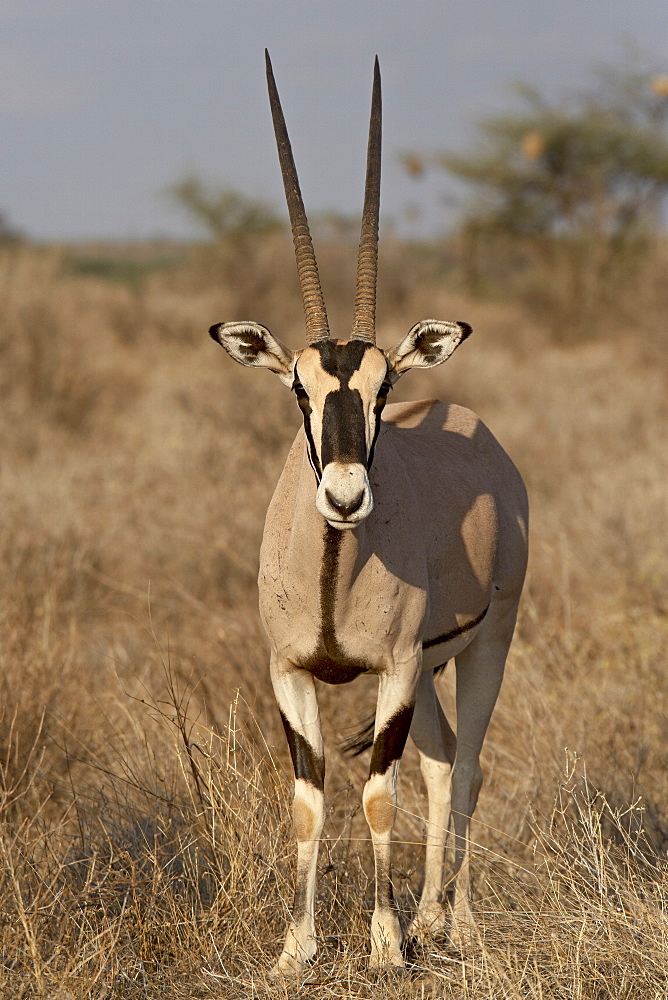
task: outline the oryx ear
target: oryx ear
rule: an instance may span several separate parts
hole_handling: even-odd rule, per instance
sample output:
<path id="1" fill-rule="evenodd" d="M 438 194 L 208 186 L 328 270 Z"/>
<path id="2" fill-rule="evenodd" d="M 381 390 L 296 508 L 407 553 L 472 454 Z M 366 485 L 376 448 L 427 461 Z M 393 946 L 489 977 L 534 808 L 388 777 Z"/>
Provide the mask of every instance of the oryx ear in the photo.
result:
<path id="1" fill-rule="evenodd" d="M 288 387 L 292 386 L 294 379 L 293 371 L 295 359 L 295 353 L 285 346 L 262 325 L 248 321 L 215 324 L 209 329 L 210 336 L 222 346 L 232 358 L 245 366 L 256 367 L 264 367 L 277 374 Z"/>
<path id="2" fill-rule="evenodd" d="M 391 350 L 386 353 L 390 373 L 397 378 L 406 371 L 414 367 L 428 368 L 441 364 L 452 354 L 459 344 L 471 334 L 472 328 L 466 322 L 451 322 L 428 319 L 417 323 L 401 341 Z"/>

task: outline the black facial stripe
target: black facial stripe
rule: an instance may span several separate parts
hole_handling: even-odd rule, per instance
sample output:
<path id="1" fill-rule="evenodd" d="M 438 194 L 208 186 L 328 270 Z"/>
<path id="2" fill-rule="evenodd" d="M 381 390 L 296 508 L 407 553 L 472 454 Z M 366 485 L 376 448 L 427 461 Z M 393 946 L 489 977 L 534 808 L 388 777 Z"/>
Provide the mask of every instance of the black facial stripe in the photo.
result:
<path id="1" fill-rule="evenodd" d="M 310 417 L 311 413 L 311 409 L 309 397 L 301 384 L 295 370 L 295 375 L 292 387 L 303 415 L 305 432 L 308 444 L 308 455 L 309 461 L 314 471 L 318 485 L 322 476 L 322 472 L 312 432 Z"/>
<path id="2" fill-rule="evenodd" d="M 378 437 L 381 425 L 381 415 L 386 403 L 386 396 L 379 396 L 374 409 L 375 426 L 367 462 L 367 471 L 370 471 L 373 461 L 376 442 Z"/>
<path id="3" fill-rule="evenodd" d="M 387 400 L 387 396 L 392 388 L 392 384 L 389 380 L 387 370 L 386 376 L 379 390 L 374 408 L 375 425 L 367 462 L 367 471 L 370 471 L 373 461 L 376 443 L 379 433 L 381 425 L 381 415 Z"/>
<path id="4" fill-rule="evenodd" d="M 337 378 L 341 381 L 342 386 L 347 386 L 352 375 L 359 370 L 363 356 L 372 345 L 366 342 L 353 340 L 344 345 L 338 345 L 330 339 L 312 345 L 320 354 L 322 366 L 325 372 Z"/>
<path id="5" fill-rule="evenodd" d="M 369 774 L 384 774 L 393 762 L 401 758 L 411 724 L 414 708 L 414 704 L 403 707 L 389 720 L 374 740 Z"/>
<path id="6" fill-rule="evenodd" d="M 322 472 L 315 445 L 312 433 L 310 418 L 310 408 L 308 412 L 304 411 L 304 426 L 308 444 L 308 455 L 310 463 L 315 473 L 318 485 L 322 477 Z"/>
<path id="7" fill-rule="evenodd" d="M 293 728 L 281 710 L 280 713 L 287 739 L 294 768 L 295 778 L 305 780 L 320 790 L 324 790 L 325 763 L 323 758 L 319 756 L 305 738 Z"/>
<path id="8" fill-rule="evenodd" d="M 328 393 L 326 397 L 323 411 L 321 453 L 323 468 L 332 461 L 366 464 L 366 431 L 362 398 L 358 390 L 352 390 L 346 386 Z"/>
<path id="9" fill-rule="evenodd" d="M 311 407 L 308 396 L 302 385 L 296 367 L 293 387 L 304 416 L 305 431 L 308 439 L 308 457 L 319 484 L 322 477 L 322 468 L 332 461 L 359 463 L 371 469 L 376 441 L 380 430 L 380 415 L 385 404 L 387 395 L 392 387 L 387 374 L 378 392 L 374 409 L 375 425 L 367 457 L 366 426 L 363 402 L 360 392 L 349 388 L 349 381 L 360 368 L 365 353 L 373 346 L 363 341 L 351 341 L 346 344 L 337 344 L 329 339 L 311 346 L 319 352 L 323 371 L 339 380 L 340 388 L 327 394 L 323 412 L 321 450 L 321 461 L 318 455 L 310 424 Z"/>

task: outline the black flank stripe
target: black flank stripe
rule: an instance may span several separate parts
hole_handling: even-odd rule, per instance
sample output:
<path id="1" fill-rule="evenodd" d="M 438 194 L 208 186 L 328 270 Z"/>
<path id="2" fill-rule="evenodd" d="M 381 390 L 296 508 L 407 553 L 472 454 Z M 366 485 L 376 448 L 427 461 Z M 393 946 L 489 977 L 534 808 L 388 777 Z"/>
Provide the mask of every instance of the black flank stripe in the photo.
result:
<path id="1" fill-rule="evenodd" d="M 449 641 L 477 626 L 485 617 L 489 609 L 489 604 L 478 617 L 471 621 L 448 632 L 431 639 L 427 640 L 422 643 L 422 648 L 427 649 Z"/>

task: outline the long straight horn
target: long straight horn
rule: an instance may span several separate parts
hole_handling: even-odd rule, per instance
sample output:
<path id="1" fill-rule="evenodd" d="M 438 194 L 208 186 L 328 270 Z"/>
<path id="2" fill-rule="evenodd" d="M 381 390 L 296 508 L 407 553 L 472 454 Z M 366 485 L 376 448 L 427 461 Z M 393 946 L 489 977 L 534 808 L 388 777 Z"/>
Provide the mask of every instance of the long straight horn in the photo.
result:
<path id="1" fill-rule="evenodd" d="M 366 341 L 375 344 L 375 320 L 380 192 L 382 125 L 382 104 L 379 62 L 376 55 L 374 70 L 374 77 L 368 146 L 364 205 L 357 268 L 357 282 L 352 333 L 353 339 Z"/>
<path id="2" fill-rule="evenodd" d="M 329 328 L 313 245 L 299 185 L 295 164 L 268 51 L 265 48 L 267 80 L 272 117 L 293 237 L 298 274 L 304 306 L 307 344 L 329 338 Z"/>

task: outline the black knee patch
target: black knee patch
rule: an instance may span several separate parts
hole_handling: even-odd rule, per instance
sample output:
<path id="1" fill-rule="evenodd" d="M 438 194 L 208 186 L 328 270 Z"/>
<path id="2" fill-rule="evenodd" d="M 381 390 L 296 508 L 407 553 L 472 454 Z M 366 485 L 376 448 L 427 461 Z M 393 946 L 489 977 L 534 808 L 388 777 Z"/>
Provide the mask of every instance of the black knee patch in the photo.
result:
<path id="1" fill-rule="evenodd" d="M 385 774 L 392 762 L 401 758 L 409 731 L 414 709 L 414 704 L 402 708 L 387 722 L 374 741 L 369 774 Z"/>
<path id="2" fill-rule="evenodd" d="M 324 757 L 319 756 L 305 738 L 294 729 L 281 710 L 280 713 L 288 743 L 296 779 L 306 780 L 322 792 L 324 788 L 325 766 Z"/>

